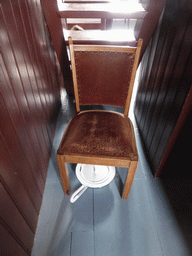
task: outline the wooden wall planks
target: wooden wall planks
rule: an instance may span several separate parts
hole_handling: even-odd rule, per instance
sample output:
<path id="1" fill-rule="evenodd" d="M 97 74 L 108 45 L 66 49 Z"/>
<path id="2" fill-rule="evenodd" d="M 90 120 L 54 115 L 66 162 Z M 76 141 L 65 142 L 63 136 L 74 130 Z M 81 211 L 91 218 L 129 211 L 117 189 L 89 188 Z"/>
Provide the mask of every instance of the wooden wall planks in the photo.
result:
<path id="1" fill-rule="evenodd" d="M 43 9 L 47 24 L 53 43 L 55 50 L 57 54 L 58 60 L 60 64 L 60 68 L 63 76 L 65 89 L 69 95 L 73 95 L 74 93 L 73 88 L 72 75 L 68 58 L 66 44 L 63 33 L 63 29 L 60 17 L 57 13 L 58 11 L 57 0 L 41 0 L 42 7 Z"/>
<path id="2" fill-rule="evenodd" d="M 1 0 L 0 3 L 0 206 L 1 210 L 0 217 L 0 223 L 2 232 L 0 238 L 0 255 L 12 255 L 10 251 L 10 246 L 13 246 L 13 255 L 30 255 L 37 223 L 38 215 L 40 209 L 45 182 L 49 158 L 60 105 L 60 81 L 57 63 L 55 53 L 46 26 L 41 6 L 40 0 Z"/>
<path id="3" fill-rule="evenodd" d="M 191 10 L 187 5 L 187 1 L 178 1 L 168 0 L 166 6 L 162 20 L 158 27 L 154 36 L 151 40 L 142 62 L 140 84 L 137 96 L 135 110 L 135 114 L 138 125 L 154 175 L 155 174 L 166 149 L 173 130 L 177 122 L 179 116 L 192 83 L 192 79 L 191 75 L 192 71 L 192 21 Z"/>

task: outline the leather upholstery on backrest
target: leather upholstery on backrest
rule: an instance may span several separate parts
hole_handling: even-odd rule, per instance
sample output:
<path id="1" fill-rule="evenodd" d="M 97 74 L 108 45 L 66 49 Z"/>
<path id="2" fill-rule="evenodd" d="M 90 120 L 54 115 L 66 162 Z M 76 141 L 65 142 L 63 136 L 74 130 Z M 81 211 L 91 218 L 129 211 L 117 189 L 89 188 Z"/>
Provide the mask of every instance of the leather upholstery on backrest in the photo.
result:
<path id="1" fill-rule="evenodd" d="M 80 105 L 98 104 L 105 105 L 110 105 L 124 107 L 126 100 L 134 61 L 135 53 L 119 52 L 113 52 L 103 51 L 99 52 L 89 51 L 78 51 L 74 51 L 75 58 L 77 78 L 77 82 L 79 94 L 79 101 Z"/>

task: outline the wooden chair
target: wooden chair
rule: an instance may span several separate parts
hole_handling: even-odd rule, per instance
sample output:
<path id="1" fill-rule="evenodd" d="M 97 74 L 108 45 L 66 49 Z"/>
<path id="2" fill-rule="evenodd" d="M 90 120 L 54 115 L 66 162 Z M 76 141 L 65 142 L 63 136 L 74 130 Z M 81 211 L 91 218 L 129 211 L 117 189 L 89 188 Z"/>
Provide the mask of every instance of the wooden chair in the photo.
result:
<path id="1" fill-rule="evenodd" d="M 137 47 L 109 46 L 73 45 L 72 38 L 69 38 L 69 42 L 70 50 L 76 108 L 77 113 L 70 121 L 63 137 L 57 152 L 57 158 L 64 191 L 65 194 L 70 195 L 70 183 L 66 163 L 78 163 L 96 165 L 102 165 L 124 167 L 129 168 L 122 194 L 123 199 L 127 198 L 132 185 L 138 162 L 138 156 L 133 127 L 128 115 L 134 81 L 139 59 L 140 52 L 142 45 L 142 40 L 138 41 Z M 94 110 L 83 111 L 79 108 L 83 105 L 108 105 L 124 107 L 124 114 L 112 111 Z"/>
<path id="2" fill-rule="evenodd" d="M 65 29 L 63 30 L 72 30 L 75 25 L 79 25 L 83 30 L 106 30 L 107 22 L 107 20 L 106 19 L 96 18 L 89 17 L 88 19 L 82 18 L 84 17 L 78 18 L 74 18 L 70 17 L 72 18 L 61 18 L 63 28 Z M 62 3 L 65 4 L 82 4 L 96 4 L 94 3 L 100 4 L 105 3 L 109 3 L 114 0 L 63 0 Z M 112 24 L 112 20 L 109 20 L 108 20 L 108 24 L 110 22 L 109 26 L 110 28 Z"/>

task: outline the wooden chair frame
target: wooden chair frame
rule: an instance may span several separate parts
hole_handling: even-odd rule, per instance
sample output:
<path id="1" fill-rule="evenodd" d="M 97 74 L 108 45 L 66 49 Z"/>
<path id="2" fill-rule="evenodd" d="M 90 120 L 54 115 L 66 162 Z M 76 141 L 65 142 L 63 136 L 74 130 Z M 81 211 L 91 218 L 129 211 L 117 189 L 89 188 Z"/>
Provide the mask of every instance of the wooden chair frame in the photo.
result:
<path id="1" fill-rule="evenodd" d="M 121 114 L 131 125 L 132 142 L 134 146 L 134 155 L 131 159 L 126 158 L 99 156 L 94 156 L 70 155 L 64 154 L 61 148 L 63 141 L 67 132 L 68 127 L 65 132 L 57 153 L 57 158 L 64 191 L 65 194 L 70 195 L 70 184 L 67 167 L 67 163 L 77 163 L 97 165 L 105 165 L 110 166 L 125 167 L 129 169 L 124 186 L 122 194 L 122 198 L 125 199 L 128 197 L 136 171 L 138 162 L 138 157 L 135 139 L 133 126 L 131 122 L 128 117 L 128 115 L 131 99 L 134 81 L 139 60 L 140 53 L 142 45 L 142 40 L 138 41 L 137 47 L 119 47 L 109 46 L 73 45 L 72 38 L 69 38 L 70 51 L 74 88 L 76 108 L 77 113 L 81 112 L 80 111 L 80 107 L 77 82 L 75 61 L 74 54 L 74 49 L 79 49 L 87 51 L 114 51 L 135 53 L 135 58 L 134 60 L 127 98 L 124 109 L 124 115 Z M 69 128 L 70 122 L 68 126 Z"/>

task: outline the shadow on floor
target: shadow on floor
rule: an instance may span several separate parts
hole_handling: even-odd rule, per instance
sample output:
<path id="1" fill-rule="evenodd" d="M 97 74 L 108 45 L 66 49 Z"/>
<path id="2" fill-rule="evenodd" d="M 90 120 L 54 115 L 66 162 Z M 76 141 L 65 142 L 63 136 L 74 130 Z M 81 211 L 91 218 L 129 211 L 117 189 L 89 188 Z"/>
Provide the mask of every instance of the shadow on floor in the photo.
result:
<path id="1" fill-rule="evenodd" d="M 186 243 L 192 255 L 192 180 L 190 179 L 162 179 L 161 182 L 164 189 L 164 190 L 177 221 Z"/>

